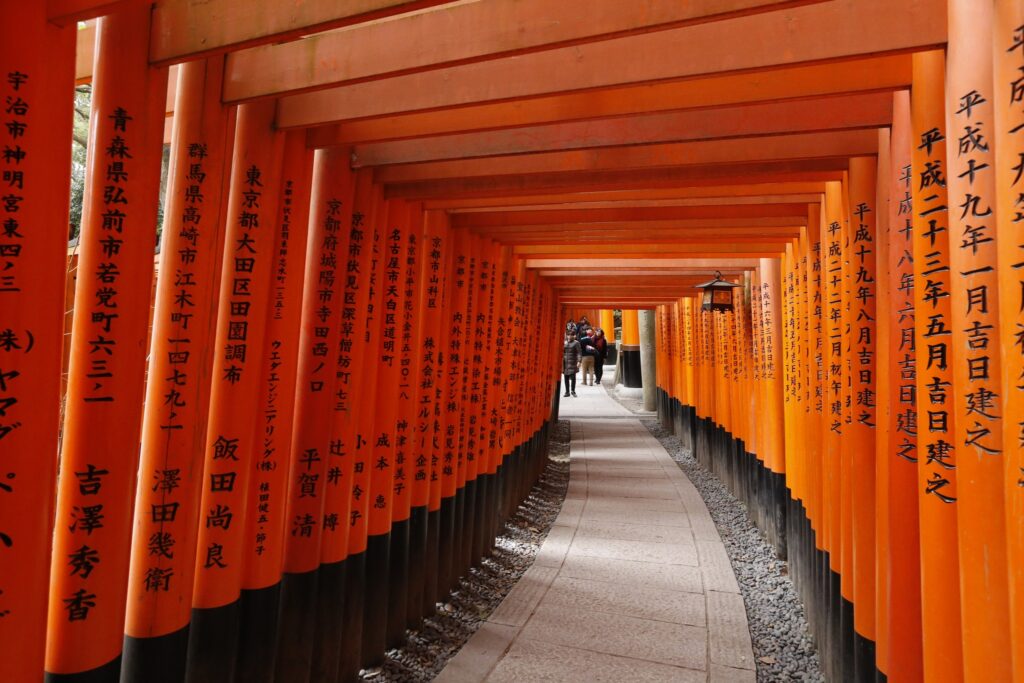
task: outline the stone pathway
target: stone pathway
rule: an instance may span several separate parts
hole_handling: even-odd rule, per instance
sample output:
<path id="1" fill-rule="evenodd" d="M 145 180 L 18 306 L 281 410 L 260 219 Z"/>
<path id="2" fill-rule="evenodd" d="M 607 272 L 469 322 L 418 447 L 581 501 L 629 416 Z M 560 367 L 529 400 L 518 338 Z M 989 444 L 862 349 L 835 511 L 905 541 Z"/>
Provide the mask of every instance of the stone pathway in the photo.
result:
<path id="1" fill-rule="evenodd" d="M 631 413 L 611 399 L 601 387 L 577 387 L 578 398 L 562 398 L 561 417 L 571 419 L 570 483 L 563 507 L 531 568 L 436 680 L 445 683 L 467 683 L 481 681 L 669 681 L 754 682 L 754 660 L 743 602 L 724 546 L 700 495 L 669 455 Z"/>

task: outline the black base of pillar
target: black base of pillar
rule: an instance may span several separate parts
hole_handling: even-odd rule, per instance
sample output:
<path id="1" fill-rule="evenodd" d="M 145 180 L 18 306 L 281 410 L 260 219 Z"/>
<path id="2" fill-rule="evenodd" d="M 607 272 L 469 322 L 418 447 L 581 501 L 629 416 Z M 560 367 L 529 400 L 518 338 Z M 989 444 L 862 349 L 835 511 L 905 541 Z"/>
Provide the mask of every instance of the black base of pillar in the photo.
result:
<path id="1" fill-rule="evenodd" d="M 334 683 L 338 678 L 340 662 L 340 649 L 343 637 L 344 626 L 348 563 L 344 560 L 339 562 L 322 564 L 317 573 L 315 591 L 315 616 L 316 624 L 312 650 L 312 661 L 309 680 L 313 683 Z M 277 680 L 302 680 L 290 678 L 279 672 Z"/>
<path id="2" fill-rule="evenodd" d="M 425 615 L 423 608 L 424 604 L 428 533 L 428 514 L 426 506 L 411 508 L 409 522 L 409 544 L 406 623 L 407 628 L 416 629 Z"/>
<path id="3" fill-rule="evenodd" d="M 469 568 L 473 565 L 474 561 L 473 551 L 476 528 L 479 524 L 478 487 L 478 479 L 467 480 L 464 490 L 464 500 L 463 525 L 462 532 L 459 538 L 460 557 L 459 562 L 460 576 L 467 576 Z"/>
<path id="4" fill-rule="evenodd" d="M 438 589 L 440 576 L 439 571 L 440 558 L 439 551 L 440 538 L 442 525 L 441 513 L 440 509 L 427 512 L 427 534 L 424 565 L 424 587 L 421 614 L 425 617 L 433 613 L 440 596 Z"/>
<path id="5" fill-rule="evenodd" d="M 214 683 L 218 681 L 234 680 L 236 656 L 239 638 L 240 603 L 236 601 L 222 607 L 192 610 L 185 680 L 189 683 Z"/>
<path id="6" fill-rule="evenodd" d="M 278 653 L 276 664 L 276 680 L 306 680 L 310 673 L 312 666 L 318 607 L 318 569 L 306 572 L 296 573 L 285 573 L 282 577 L 280 593 L 280 617 L 277 643 Z"/>
<path id="7" fill-rule="evenodd" d="M 125 637 L 122 656 L 120 660 L 120 680 L 126 683 L 179 683 L 185 678 L 185 661 L 187 654 L 189 626 L 162 636 L 150 638 L 139 638 Z"/>
<path id="8" fill-rule="evenodd" d="M 346 559 L 345 596 L 342 607 L 342 635 L 339 647 L 338 660 L 339 658 L 337 682 L 344 683 L 358 680 L 362 661 L 362 637 L 364 622 L 366 582 L 366 552 L 351 555 Z"/>
<path id="9" fill-rule="evenodd" d="M 44 683 L 118 683 L 123 659 L 120 656 L 110 662 L 94 669 L 88 671 L 66 674 L 44 673 Z"/>
<path id="10" fill-rule="evenodd" d="M 390 534 L 388 607 L 387 630 L 387 648 L 398 647 L 405 639 L 408 607 L 407 583 L 408 579 L 409 545 L 409 519 L 393 522 Z"/>
<path id="11" fill-rule="evenodd" d="M 281 583 L 276 583 L 263 589 L 249 590 L 242 590 L 240 601 L 241 624 L 240 641 L 237 663 L 237 676 L 239 680 L 269 683 L 274 680 L 274 674 L 278 652 L 279 612 L 281 590 Z"/>
<path id="12" fill-rule="evenodd" d="M 457 508 L 458 494 L 442 499 L 439 514 L 438 557 L 437 569 L 438 575 L 436 589 L 437 601 L 442 601 L 451 590 L 456 580 L 453 563 L 454 555 L 453 549 L 456 530 Z"/>
<path id="13" fill-rule="evenodd" d="M 623 384 L 628 388 L 642 388 L 642 377 L 640 353 L 639 346 L 626 346 L 624 345 L 622 349 L 622 364 L 621 362 Z"/>
<path id="14" fill-rule="evenodd" d="M 376 667 L 383 663 L 387 647 L 388 604 L 390 583 L 390 534 L 382 534 L 368 536 L 366 560 L 364 624 L 362 642 L 362 663 L 364 668 Z"/>
<path id="15" fill-rule="evenodd" d="M 455 508 L 454 531 L 451 541 L 451 564 L 449 578 L 449 584 L 445 588 L 446 593 L 456 589 L 464 569 L 462 565 L 463 550 L 462 541 L 464 537 L 464 528 L 466 509 L 466 495 L 465 486 L 457 489 L 454 498 Z"/>

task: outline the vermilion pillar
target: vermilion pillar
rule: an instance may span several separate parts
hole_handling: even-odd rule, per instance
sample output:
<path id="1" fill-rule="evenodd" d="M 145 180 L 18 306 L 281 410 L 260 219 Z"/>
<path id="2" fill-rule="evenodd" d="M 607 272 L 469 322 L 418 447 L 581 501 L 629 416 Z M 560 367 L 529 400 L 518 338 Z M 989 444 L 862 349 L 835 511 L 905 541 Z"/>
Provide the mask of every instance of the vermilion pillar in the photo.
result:
<path id="1" fill-rule="evenodd" d="M 634 309 L 622 309 L 622 340 L 621 349 L 622 357 L 621 361 L 622 383 L 628 388 L 640 388 L 642 384 L 640 356 L 639 343 L 639 328 L 638 311 Z"/>
<path id="2" fill-rule="evenodd" d="M 333 510 L 329 519 L 325 515 L 325 503 L 330 491 L 341 488 L 340 473 L 332 474 L 332 468 L 338 466 L 330 446 L 337 377 L 337 347 L 339 338 L 342 271 L 339 261 L 347 249 L 352 208 L 353 182 L 347 149 L 341 148 L 317 151 L 313 160 L 312 189 L 308 203 L 308 261 L 304 272 L 297 346 L 291 348 L 297 359 L 293 426 L 288 447 L 291 457 L 279 466 L 289 466 L 277 501 L 286 508 L 282 518 L 284 530 L 283 572 L 280 591 L 280 625 L 276 636 L 279 649 L 275 672 L 278 678 L 292 679 L 307 676 L 312 666 L 314 649 L 324 648 L 331 653 L 329 671 L 336 674 L 335 649 L 340 638 L 340 626 L 315 633 L 319 567 L 324 534 L 336 533 L 343 522 Z"/>
<path id="3" fill-rule="evenodd" d="M 81 233 L 69 376 L 51 574 L 46 671 L 51 674 L 88 674 L 92 680 L 116 680 L 120 668 L 132 523 L 131 509 L 135 490 L 142 413 L 147 331 L 150 307 L 166 79 L 166 71 L 148 67 L 149 7 L 135 6 L 98 21 L 87 183 Z"/>
<path id="4" fill-rule="evenodd" d="M 271 300 L 270 287 L 277 239 L 278 195 L 282 156 L 283 135 L 273 131 L 274 106 L 269 102 L 238 107 L 229 196 L 227 200 L 227 228 L 221 280 L 209 418 L 203 466 L 192 624 L 189 633 L 187 676 L 199 678 L 228 678 L 233 675 L 238 641 L 239 598 L 242 585 L 248 491 L 258 452 L 257 431 L 262 366 L 260 360 L 266 351 L 265 336 Z M 177 514 L 176 507 L 154 507 L 154 518 Z"/>
<path id="5" fill-rule="evenodd" d="M 852 516 L 853 572 L 854 630 L 861 638 L 856 641 L 855 662 L 858 676 L 874 677 L 875 601 L 875 430 L 877 426 L 876 327 L 876 268 L 878 248 L 875 234 L 878 210 L 877 206 L 876 157 L 857 157 L 850 160 L 849 200 L 850 224 L 847 259 L 851 262 L 852 313 L 851 348 L 853 395 L 852 419 L 844 437 L 852 448 Z"/>
<path id="6" fill-rule="evenodd" d="M 368 517 L 366 618 L 363 636 L 363 664 L 376 665 L 382 661 L 387 643 L 388 608 L 390 597 L 390 533 L 392 524 L 396 426 L 398 411 L 397 385 L 400 374 L 399 324 L 398 319 L 402 305 L 401 260 L 407 238 L 400 202 L 388 200 L 378 214 L 375 223 L 380 232 L 380 247 L 376 287 L 380 297 L 373 313 L 378 332 L 371 347 L 371 357 L 376 359 L 376 394 L 372 427 L 368 435 L 370 480 Z"/>
<path id="7" fill-rule="evenodd" d="M 993 4 L 950 0 L 946 103 L 950 255 L 952 316 L 951 325 L 953 388 L 949 409 L 955 412 L 959 500 L 960 593 L 963 607 L 964 667 L 965 678 L 999 680 L 1011 677 L 1009 604 L 1004 479 L 1005 462 L 1002 427 L 1005 400 L 1001 377 L 1001 357 L 996 348 L 999 322 L 996 226 L 995 146 L 999 144 L 993 118 L 993 67 L 992 36 Z"/>
<path id="8" fill-rule="evenodd" d="M 608 349 L 605 363 L 608 365 L 615 365 L 616 361 L 616 337 L 614 321 L 614 309 L 601 309 L 599 314 L 600 324 L 600 328 L 604 331 L 605 337 L 608 343 Z"/>
<path id="9" fill-rule="evenodd" d="M 451 247 L 449 233 L 442 216 L 435 212 L 426 212 L 425 217 L 423 267 L 420 308 L 423 313 L 421 372 L 421 399 L 423 410 L 418 422 L 424 456 L 428 459 L 428 524 L 425 559 L 423 614 L 430 614 L 439 596 L 439 583 L 440 563 L 439 548 L 442 529 L 442 463 L 444 455 L 444 378 L 446 353 L 444 329 L 444 318 L 447 314 L 446 297 Z"/>
<path id="10" fill-rule="evenodd" d="M 874 522 L 874 540 L 875 562 L 872 568 L 874 585 L 875 668 L 883 674 L 890 670 L 888 573 L 885 569 L 889 563 L 888 523 L 889 519 L 888 466 L 884 454 L 888 446 L 890 382 L 889 341 L 890 337 L 889 310 L 891 303 L 888 258 L 890 218 L 888 210 L 890 188 L 890 129 L 879 129 L 878 134 L 878 155 L 875 194 L 877 211 L 875 231 L 876 257 L 875 289 L 876 299 L 875 319 L 876 419 L 873 432 L 875 497 Z"/>
<path id="11" fill-rule="evenodd" d="M 889 351 L 887 369 L 880 368 L 889 375 L 889 407 L 887 416 L 888 428 L 886 445 L 876 455 L 885 462 L 888 472 L 888 562 L 879 568 L 888 574 L 890 603 L 888 615 L 890 644 L 887 673 L 892 679 L 921 680 L 923 676 L 921 625 L 921 566 L 918 497 L 918 434 L 921 427 L 917 405 L 918 400 L 915 328 L 914 232 L 913 176 L 911 162 L 913 139 L 911 127 L 910 94 L 905 91 L 894 94 L 890 144 L 889 201 L 889 226 L 887 263 Z"/>
<path id="12" fill-rule="evenodd" d="M 344 465 L 342 473 L 351 472 L 341 494 L 349 500 L 335 502 L 330 489 L 325 505 L 328 510 L 347 511 L 345 522 L 347 537 L 328 535 L 324 539 L 321 562 L 326 565 L 345 561 L 345 586 L 343 604 L 342 638 L 338 656 L 339 677 L 355 677 L 360 667 L 364 605 L 369 475 L 366 421 L 372 418 L 372 398 L 376 389 L 372 364 L 359 362 L 368 355 L 369 334 L 377 332 L 370 324 L 372 309 L 376 304 L 373 290 L 376 282 L 375 266 L 378 259 L 376 235 L 373 225 L 375 202 L 371 171 L 357 172 L 345 269 L 338 354 L 339 374 L 337 388 L 336 434 L 331 451 L 340 450 Z"/>
<path id="13" fill-rule="evenodd" d="M 59 28 L 46 22 L 47 3 L 6 3 L 0 33 L 0 102 L 4 102 L 3 126 L 0 130 L 0 149 L 10 150 L 0 157 L 0 188 L 5 199 L 0 207 L 0 389 L 0 572 L 0 662 L 11 681 L 35 681 L 43 670 L 60 404 L 69 182 L 76 27 Z M 61 571 L 65 573 L 67 558 L 60 558 Z"/>
<path id="14" fill-rule="evenodd" d="M 400 248 L 397 257 L 397 273 L 388 270 L 389 286 L 394 286 L 397 293 L 394 312 L 393 355 L 396 368 L 394 385 L 389 390 L 397 399 L 393 429 L 394 457 L 393 461 L 390 564 L 388 615 L 388 647 L 396 646 L 403 640 L 408 617 L 409 545 L 411 503 L 411 455 L 409 449 L 409 431 L 410 410 L 415 401 L 412 389 L 412 339 L 415 333 L 413 308 L 417 300 L 413 290 L 415 281 L 414 273 L 419 246 L 419 223 L 412 220 L 412 208 L 406 201 L 397 205 L 397 213 L 389 220 L 393 231 L 396 227 L 402 232 Z"/>
<path id="15" fill-rule="evenodd" d="M 253 478 L 249 485 L 241 601 L 242 627 L 238 657 L 238 677 L 242 680 L 266 680 L 272 675 L 277 649 L 277 634 L 280 629 L 278 603 L 286 532 L 286 493 L 291 449 L 301 308 L 307 262 L 312 152 L 306 148 L 303 131 L 289 131 L 285 136 L 282 167 L 278 190 L 278 218 L 270 296 L 271 300 L 265 339 L 266 352 L 262 360 L 256 451 Z"/>
<path id="16" fill-rule="evenodd" d="M 917 411 L 917 456 L 920 527 L 923 660 L 925 680 L 960 681 L 963 677 L 960 607 L 960 563 L 957 552 L 958 504 L 958 446 L 954 430 L 957 418 L 952 409 L 951 289 L 949 217 L 947 186 L 944 102 L 944 56 L 940 51 L 914 55 L 914 85 L 911 95 L 912 134 L 911 181 L 912 185 L 914 297 Z"/>
<path id="17" fill-rule="evenodd" d="M 1024 681 L 1024 346 L 1024 276 L 1020 267 L 1024 262 L 1024 106 L 1024 22 L 1024 6 L 1014 0 L 996 0 L 992 44 L 994 55 L 994 86 L 995 194 L 996 228 L 998 257 L 1003 409 L 1003 446 L 1006 460 L 1004 482 L 1006 506 L 1012 647 L 1015 682 Z"/>
<path id="18" fill-rule="evenodd" d="M 198 508 L 210 391 L 208 371 L 213 354 L 217 306 L 210 292 L 216 291 L 221 274 L 230 137 L 234 116 L 219 103 L 224 59 L 217 58 L 184 64 L 179 72 L 175 104 L 173 162 L 167 192 L 154 311 L 147 392 L 142 435 L 140 479 L 148 485 L 137 486 L 122 677 L 126 680 L 176 680 L 183 677 L 193 584 Z M 178 505 L 174 519 L 152 515 L 153 506 Z"/>

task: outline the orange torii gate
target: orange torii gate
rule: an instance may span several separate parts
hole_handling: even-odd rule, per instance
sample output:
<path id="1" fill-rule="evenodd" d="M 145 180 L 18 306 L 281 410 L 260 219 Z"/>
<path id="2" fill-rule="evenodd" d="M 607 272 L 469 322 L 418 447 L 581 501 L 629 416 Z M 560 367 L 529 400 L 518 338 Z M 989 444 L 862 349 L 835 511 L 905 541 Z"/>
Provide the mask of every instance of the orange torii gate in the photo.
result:
<path id="1" fill-rule="evenodd" d="M 614 310 L 621 310 L 626 385 L 640 385 L 638 309 L 655 310 L 660 418 L 742 499 L 779 553 L 787 556 L 827 669 L 836 680 L 1024 680 L 1024 425 L 1021 267 L 1024 11 L 1019 0 L 700 0 L 637 11 L 614 0 L 363 1 L 349 5 L 225 0 L 5 0 L 0 3 L 0 570 L 0 670 L 5 680 L 350 680 L 382 658 L 481 558 L 544 468 L 564 320 L 585 315 L 614 343 Z M 92 84 L 76 274 L 66 272 L 74 84 Z M 739 286 L 731 311 L 703 311 L 692 287 L 717 271 Z M 166 194 L 160 199 L 160 144 L 168 147 Z M 435 39 L 450 31 L 473 32 L 474 41 Z"/>

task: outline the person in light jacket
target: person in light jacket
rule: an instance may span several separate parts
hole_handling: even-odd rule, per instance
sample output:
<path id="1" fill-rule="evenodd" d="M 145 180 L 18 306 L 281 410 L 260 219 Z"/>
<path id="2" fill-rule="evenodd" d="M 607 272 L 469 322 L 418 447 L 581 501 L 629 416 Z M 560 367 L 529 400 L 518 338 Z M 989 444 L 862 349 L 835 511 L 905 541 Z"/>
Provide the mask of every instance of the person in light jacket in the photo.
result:
<path id="1" fill-rule="evenodd" d="M 572 396 L 576 397 L 575 387 L 576 383 L 576 375 L 579 369 L 582 358 L 582 353 L 580 343 L 576 340 L 576 336 L 575 332 L 569 332 L 566 336 L 563 351 L 563 375 L 565 390 L 564 397 Z"/>

